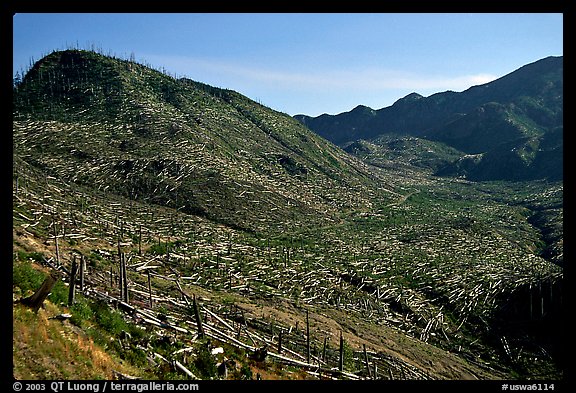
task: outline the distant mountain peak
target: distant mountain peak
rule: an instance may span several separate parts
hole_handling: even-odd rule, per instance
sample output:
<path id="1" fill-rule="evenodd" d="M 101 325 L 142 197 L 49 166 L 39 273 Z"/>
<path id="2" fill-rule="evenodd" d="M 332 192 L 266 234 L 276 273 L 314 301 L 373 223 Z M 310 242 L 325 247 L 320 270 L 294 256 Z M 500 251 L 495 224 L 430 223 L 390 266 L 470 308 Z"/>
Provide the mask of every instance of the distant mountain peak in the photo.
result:
<path id="1" fill-rule="evenodd" d="M 367 106 L 363 105 L 359 105 L 357 106 L 349 112 L 352 113 L 362 113 L 375 114 L 376 111 L 373 109 Z"/>
<path id="2" fill-rule="evenodd" d="M 415 92 L 413 92 L 397 100 L 394 104 L 396 104 L 402 102 L 411 102 L 419 100 L 425 97 Z"/>
<path id="3" fill-rule="evenodd" d="M 359 106 L 351 111 L 320 118 L 305 118 L 305 125 L 327 139 L 341 146 L 358 139 L 373 141 L 381 136 L 395 134 L 409 135 L 439 142 L 468 154 L 478 154 L 492 151 L 505 143 L 521 143 L 522 138 L 542 138 L 551 131 L 563 126 L 563 56 L 550 56 L 521 67 L 489 83 L 473 86 L 463 92 L 443 91 L 425 97 L 413 92 L 397 100 L 393 105 L 370 112 Z M 546 176 L 552 178 L 561 178 L 560 163 L 548 166 L 556 171 Z M 561 149 L 548 157 L 556 163 L 562 160 Z M 531 166 L 524 169 L 532 176 L 540 176 L 541 172 Z M 498 168 L 489 173 L 494 174 L 506 168 Z M 297 119 L 303 122 L 304 116 Z"/>

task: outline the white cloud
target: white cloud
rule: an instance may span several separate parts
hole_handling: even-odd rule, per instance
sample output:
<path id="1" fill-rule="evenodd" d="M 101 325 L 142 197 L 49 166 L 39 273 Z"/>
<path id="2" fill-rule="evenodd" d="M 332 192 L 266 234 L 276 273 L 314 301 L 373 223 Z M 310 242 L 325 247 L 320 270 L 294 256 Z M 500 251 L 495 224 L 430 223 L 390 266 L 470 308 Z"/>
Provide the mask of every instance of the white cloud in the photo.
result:
<path id="1" fill-rule="evenodd" d="M 163 56 L 149 55 L 146 60 L 155 64 L 161 64 L 171 71 L 205 83 L 218 80 L 217 86 L 225 88 L 240 84 L 250 86 L 258 85 L 294 91 L 321 90 L 335 91 L 350 90 L 372 92 L 393 89 L 406 89 L 414 91 L 443 91 L 447 90 L 462 91 L 472 86 L 490 82 L 498 77 L 490 74 L 480 74 L 453 76 L 427 76 L 403 71 L 389 70 L 377 68 L 362 68 L 338 69 L 336 65 L 333 69 L 318 69 L 313 68 L 302 71 L 292 71 L 279 68 L 275 69 L 256 63 L 252 64 L 225 62 L 226 61 L 180 56 Z"/>

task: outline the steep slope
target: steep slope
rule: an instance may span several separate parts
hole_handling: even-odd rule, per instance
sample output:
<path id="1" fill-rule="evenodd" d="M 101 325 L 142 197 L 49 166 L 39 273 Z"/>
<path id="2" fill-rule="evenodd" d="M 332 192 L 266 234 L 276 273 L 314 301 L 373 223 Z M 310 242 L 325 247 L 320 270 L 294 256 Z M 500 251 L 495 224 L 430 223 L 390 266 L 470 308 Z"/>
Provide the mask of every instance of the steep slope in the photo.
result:
<path id="1" fill-rule="evenodd" d="M 511 142 L 503 143 L 485 153 L 466 155 L 439 169 L 436 174 L 440 176 L 464 176 L 468 179 L 476 181 L 493 180 L 517 180 L 546 179 L 550 181 L 563 181 L 563 165 L 562 158 L 557 156 L 563 149 L 562 126 L 542 136 L 520 138 Z M 501 170 L 506 167 L 506 171 Z"/>
<path id="2" fill-rule="evenodd" d="M 283 224 L 333 219 L 336 211 L 352 204 L 360 206 L 369 202 L 365 198 L 370 173 L 364 166 L 287 115 L 269 109 L 235 92 L 216 88 L 186 79 L 179 80 L 133 62 L 106 57 L 92 52 L 67 50 L 53 53 L 36 63 L 14 92 L 14 151 L 28 161 L 66 180 L 90 185 L 128 197 L 172 207 L 250 230 L 272 227 L 282 231 Z"/>
<path id="3" fill-rule="evenodd" d="M 380 167 L 366 165 L 316 135 L 289 116 L 268 109 L 235 92 L 169 76 L 135 63 L 81 51 L 56 52 L 39 61 L 14 90 L 13 225 L 14 263 L 32 256 L 50 270 L 58 259 L 66 270 L 80 253 L 88 260 L 90 288 L 86 295 L 105 302 L 129 302 L 125 318 L 138 325 L 146 322 L 134 317 L 134 307 L 144 313 L 150 337 L 179 335 L 179 346 L 164 345 L 160 356 L 191 365 L 193 356 L 179 350 L 190 346 L 196 326 L 191 325 L 190 300 L 195 294 L 202 307 L 223 320 L 205 318 L 214 339 L 241 349 L 242 357 L 265 343 L 276 350 L 281 332 L 289 356 L 306 359 L 306 321 L 309 312 L 313 347 L 328 346 L 325 367 L 337 365 L 339 332 L 351 347 L 344 369 L 364 379 L 363 343 L 381 379 L 532 377 L 551 378 L 562 374 L 562 339 L 555 334 L 562 306 L 562 183 L 480 183 L 429 176 L 429 172 L 457 152 L 443 144 L 405 136 L 379 140 L 383 149 L 371 142 L 350 145 L 350 151 L 367 152 L 367 162 L 381 154 Z M 143 364 L 158 371 L 146 358 L 155 352 L 133 350 L 145 342 L 137 340 L 118 348 L 118 354 L 127 357 L 138 355 Z M 539 149 L 556 147 L 559 141 L 552 137 L 541 142 Z M 404 103 L 424 100 L 415 94 Z"/>
<path id="4" fill-rule="evenodd" d="M 341 144 L 358 139 L 365 139 L 369 137 L 368 133 L 371 127 L 371 121 L 377 116 L 378 112 L 366 106 L 360 105 L 350 111 L 335 115 L 324 114 L 314 118 L 304 115 L 297 115 L 293 117 L 314 131 L 325 138 L 337 144 Z"/>
<path id="5" fill-rule="evenodd" d="M 315 118 L 299 115 L 294 117 L 321 135 L 339 145 L 359 139 L 370 140 L 385 134 L 405 134 L 444 143 L 467 154 L 479 154 L 493 151 L 501 155 L 504 144 L 514 149 L 521 148 L 524 138 L 538 138 L 563 125 L 563 57 L 548 57 L 525 66 L 490 83 L 472 87 L 460 93 L 448 91 L 426 97 L 413 93 L 397 101 L 391 106 L 376 111 L 365 107 L 361 111 L 357 109 L 334 116 L 325 115 Z M 562 148 L 556 148 L 542 154 L 555 162 L 550 168 L 562 167 Z M 561 172 L 543 174 L 552 179 L 562 178 Z M 488 172 L 478 177 L 491 179 Z M 542 178 L 540 172 L 531 178 Z M 526 178 L 527 172 L 523 172 L 522 179 Z"/>
<path id="6" fill-rule="evenodd" d="M 338 260 L 351 253 L 348 247 L 359 249 L 350 241 L 336 248 L 328 236 L 317 242 L 282 240 L 281 235 L 263 242 L 250 234 L 170 209 L 137 202 L 43 176 L 41 172 L 18 158 L 13 165 L 19 180 L 13 184 L 14 299 L 32 293 L 51 270 L 46 260 L 56 261 L 57 253 L 50 224 L 56 214 L 59 228 L 67 228 L 59 236 L 59 253 L 63 267 L 69 267 L 73 255 L 83 254 L 89 267 L 86 277 L 88 291 L 77 289 L 75 305 L 67 308 L 68 290 L 65 277 L 55 288 L 46 309 L 35 316 L 18 305 L 14 305 L 15 376 L 33 379 L 51 376 L 73 379 L 111 377 L 112 369 L 147 379 L 180 379 L 188 377 L 153 354 L 181 362 L 201 378 L 215 377 L 195 368 L 196 355 L 210 343 L 197 339 L 194 323 L 185 299 L 195 295 L 203 310 L 223 319 L 224 323 L 210 317 L 203 319 L 213 347 L 222 347 L 227 358 L 236 360 L 237 367 L 230 367 L 228 379 L 239 379 L 240 365 L 250 366 L 265 379 L 317 378 L 318 364 L 311 369 L 317 373 L 307 374 L 296 365 L 269 357 L 265 362 L 254 362 L 247 355 L 250 347 L 268 342 L 270 352 L 276 352 L 279 332 L 283 332 L 283 357 L 304 360 L 306 351 L 306 320 L 309 312 L 313 349 L 327 346 L 322 366 L 337 368 L 340 331 L 346 341 L 345 371 L 361 374 L 364 369 L 363 344 L 368 349 L 371 364 L 376 364 L 380 379 L 485 379 L 506 378 L 504 373 L 470 362 L 460 354 L 409 335 L 382 319 L 389 318 L 402 325 L 408 322 L 391 316 L 384 302 L 377 306 L 376 298 L 352 283 L 335 281 L 339 275 L 351 270 Z M 137 309 L 136 315 L 130 307 L 113 307 L 101 298 L 104 293 L 116 298 L 120 287 L 116 280 L 110 281 L 111 271 L 117 271 L 118 236 L 125 240 L 120 244 L 129 261 L 128 272 L 130 296 L 129 304 Z M 90 355 L 99 356 L 102 347 L 112 359 L 123 359 L 123 368 L 107 362 L 107 375 L 100 375 L 100 366 L 89 368 Z M 356 306 L 356 301 L 369 302 L 380 310 L 370 317 Z M 75 345 L 64 346 L 66 342 L 91 343 L 90 352 L 74 351 Z M 161 313 L 169 316 L 169 325 L 159 326 L 149 323 Z M 146 291 L 147 273 L 152 277 L 153 307 Z M 74 317 L 64 324 L 53 317 L 64 312 Z M 326 302 L 341 298 L 342 304 L 337 307 Z M 229 332 L 227 337 L 212 335 L 217 331 Z M 137 235 L 141 224 L 145 226 L 142 238 Z M 242 327 L 239 331 L 229 331 L 227 326 Z M 146 356 L 154 358 L 160 365 L 147 361 Z M 132 336 L 122 339 L 121 330 Z M 135 251 L 141 239 L 142 252 Z M 240 340 L 245 347 L 232 346 Z M 289 262 L 285 258 L 285 249 L 289 250 Z M 120 217 L 124 225 L 119 226 L 116 217 Z M 32 275 L 31 269 L 43 271 Z M 167 253 L 161 251 L 160 240 Z"/>
<path id="7" fill-rule="evenodd" d="M 444 168 L 460 157 L 463 153 L 442 143 L 414 137 L 390 134 L 385 134 L 370 141 L 360 140 L 344 144 L 343 149 L 353 155 L 372 165 L 384 168 L 407 168 L 414 167 L 424 171 L 430 171 L 434 172 Z"/>
<path id="8" fill-rule="evenodd" d="M 429 131 L 430 139 L 443 142 L 469 154 L 482 153 L 502 144 L 517 140 L 524 137 L 540 134 L 534 125 L 526 126 L 510 107 L 494 102 L 489 102 L 460 117 L 455 120 L 437 127 Z"/>
<path id="9" fill-rule="evenodd" d="M 364 370 L 363 343 L 367 347 L 371 362 L 377 363 L 380 379 L 483 379 L 506 378 L 510 370 L 498 340 L 504 334 L 521 369 L 521 376 L 558 376 L 548 355 L 541 356 L 539 347 L 519 327 L 544 326 L 542 336 L 547 338 L 556 325 L 561 301 L 559 270 L 532 253 L 539 236 L 525 222 L 526 209 L 516 202 L 557 204 L 562 194 L 561 187 L 553 186 L 541 197 L 541 187 L 518 185 L 515 193 L 503 185 L 476 185 L 442 180 L 419 185 L 389 207 L 383 205 L 365 215 L 357 211 L 346 223 L 289 232 L 264 238 L 171 209 L 121 198 L 109 193 L 62 182 L 16 157 L 14 162 L 13 205 L 14 250 L 21 262 L 31 257 L 36 262 L 60 260 L 67 269 L 79 252 L 87 258 L 89 290 L 85 296 L 119 299 L 120 286 L 115 278 L 118 266 L 118 251 L 124 251 L 128 261 L 130 304 L 140 310 L 149 304 L 146 272 L 151 272 L 154 304 L 146 315 L 170 314 L 170 327 L 145 326 L 155 352 L 188 365 L 194 357 L 175 350 L 190 346 L 194 329 L 184 293 L 201 299 L 202 307 L 224 318 L 228 326 L 246 320 L 247 329 L 218 338 L 214 345 L 236 338 L 251 347 L 267 341 L 275 352 L 279 331 L 283 331 L 286 348 L 304 355 L 306 315 L 310 311 L 312 345 L 320 349 L 328 336 L 328 368 L 338 364 L 338 333 L 343 330 L 346 343 L 355 351 L 347 356 L 345 370 L 360 373 Z M 117 321 L 112 330 L 114 342 L 104 337 L 110 351 L 116 349 L 124 358 L 139 359 L 141 371 L 163 373 L 145 360 L 146 352 L 133 349 L 142 343 L 143 330 L 132 325 L 133 345 L 127 346 L 120 341 Z M 525 291 L 534 288 L 535 296 L 541 283 L 545 299 L 545 320 L 538 313 L 531 323 L 524 320 L 527 314 Z M 505 305 L 515 311 L 503 314 L 501 325 L 505 328 L 508 313 L 521 321 L 502 333 L 491 326 L 493 313 Z M 161 345 L 164 336 L 174 337 L 173 323 L 189 332 L 178 336 L 177 346 Z M 70 310 L 76 318 L 92 315 L 81 303 Z M 552 335 L 557 341 L 544 347 L 548 354 L 561 343 L 559 335 Z M 140 323 L 128 307 L 124 317 L 131 324 Z M 222 330 L 224 325 L 207 318 L 206 325 Z M 224 345 L 226 357 L 233 349 Z M 512 293 L 516 304 L 508 304 Z"/>

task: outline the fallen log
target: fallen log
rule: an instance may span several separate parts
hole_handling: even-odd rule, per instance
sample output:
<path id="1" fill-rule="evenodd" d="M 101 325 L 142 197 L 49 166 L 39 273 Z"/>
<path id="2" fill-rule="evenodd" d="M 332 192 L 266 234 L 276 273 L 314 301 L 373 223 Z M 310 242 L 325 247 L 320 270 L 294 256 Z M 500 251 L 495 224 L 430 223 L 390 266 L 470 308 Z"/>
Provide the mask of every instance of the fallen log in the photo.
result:
<path id="1" fill-rule="evenodd" d="M 134 376 L 128 375 L 115 370 L 112 370 L 113 374 L 116 378 L 118 380 L 138 380 L 141 378 Z"/>
<path id="2" fill-rule="evenodd" d="M 173 362 L 175 367 L 182 371 L 191 378 L 194 379 L 201 379 L 196 376 L 189 370 L 183 365 L 179 362 L 175 360 Z"/>

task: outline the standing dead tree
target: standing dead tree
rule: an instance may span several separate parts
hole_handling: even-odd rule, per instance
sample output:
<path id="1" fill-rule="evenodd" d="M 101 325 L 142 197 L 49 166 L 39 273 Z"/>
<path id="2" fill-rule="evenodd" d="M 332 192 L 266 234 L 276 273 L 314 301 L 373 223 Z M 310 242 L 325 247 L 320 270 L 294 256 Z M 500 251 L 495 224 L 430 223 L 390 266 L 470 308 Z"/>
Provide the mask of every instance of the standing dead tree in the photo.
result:
<path id="1" fill-rule="evenodd" d="M 56 225 L 56 220 L 53 213 L 52 218 L 52 223 L 53 227 L 55 244 L 56 252 L 56 259 L 57 265 L 60 265 L 60 256 L 58 238 L 58 233 Z"/>
<path id="2" fill-rule="evenodd" d="M 32 295 L 26 298 L 20 299 L 18 302 L 29 307 L 35 312 L 36 312 L 42 307 L 45 300 L 50 293 L 55 284 L 60 278 L 58 274 L 53 272 L 53 273 L 46 277 L 39 289 Z"/>
<path id="3" fill-rule="evenodd" d="M 72 262 L 69 286 L 68 306 L 70 307 L 74 304 L 75 296 L 75 292 L 76 276 L 78 269 L 78 267 L 75 255 Z"/>
<path id="4" fill-rule="evenodd" d="M 196 301 L 196 297 L 194 293 L 193 298 L 193 307 L 197 325 L 198 331 L 199 336 L 202 338 L 206 335 L 204 331 L 200 314 L 199 308 Z"/>

